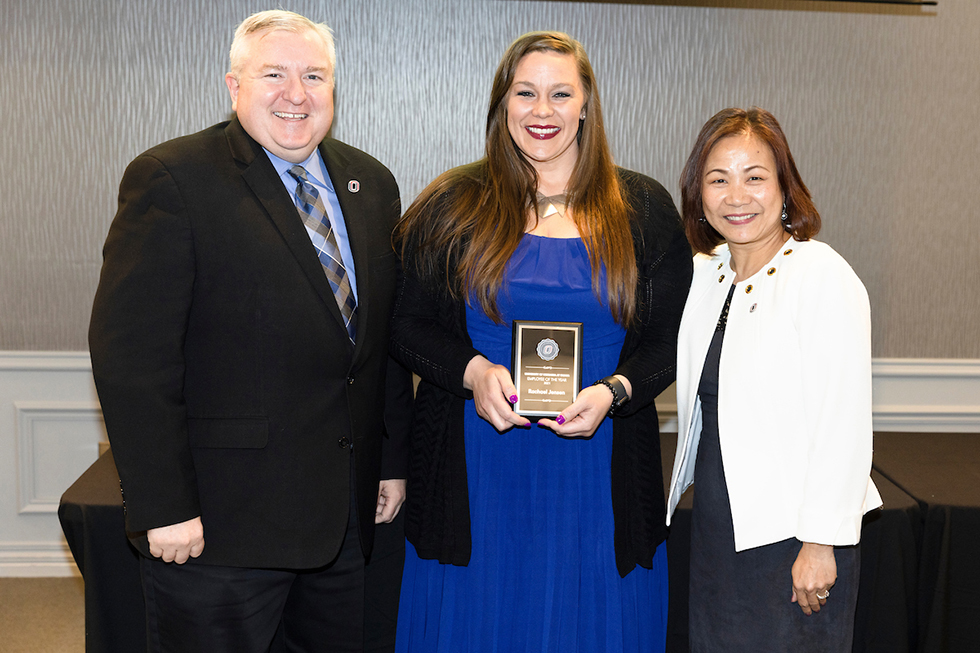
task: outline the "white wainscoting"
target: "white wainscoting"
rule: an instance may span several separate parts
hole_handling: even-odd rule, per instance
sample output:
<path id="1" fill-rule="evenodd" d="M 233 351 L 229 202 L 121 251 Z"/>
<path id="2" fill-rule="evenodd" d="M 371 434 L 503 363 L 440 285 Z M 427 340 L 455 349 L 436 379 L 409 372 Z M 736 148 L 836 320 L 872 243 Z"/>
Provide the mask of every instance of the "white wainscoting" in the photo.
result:
<path id="1" fill-rule="evenodd" d="M 77 574 L 58 522 L 56 511 L 60 496 L 96 458 L 106 439 L 87 352 L 0 352 L 0 576 L 57 576 Z M 945 432 L 980 432 L 980 360 L 875 359 L 874 364 L 874 424 L 876 431 Z M 677 431 L 676 401 L 673 386 L 658 399 L 662 431 Z"/>
<path id="2" fill-rule="evenodd" d="M 873 364 L 874 386 L 874 431 L 945 432 L 961 432 L 980 433 L 980 360 L 904 359 L 876 359 Z"/>
<path id="3" fill-rule="evenodd" d="M 15 401 L 14 406 L 18 419 L 19 432 L 18 437 L 19 509 L 20 514 L 31 513 L 57 513 L 60 497 L 66 488 L 64 481 L 78 477 L 78 466 L 91 464 L 98 456 L 100 440 L 104 439 L 105 429 L 99 405 L 91 402 L 45 401 Z"/>
<path id="4" fill-rule="evenodd" d="M 980 360 L 924 359 L 880 359 L 873 360 L 873 423 L 875 432 L 899 431 L 908 432 L 957 432 L 980 433 Z M 672 385 L 657 400 L 661 431 L 676 432 L 678 427 L 675 389 Z"/>
<path id="5" fill-rule="evenodd" d="M 56 512 L 61 495 L 98 457 L 100 444 L 107 440 L 91 372 L 88 352 L 0 352 L 0 576 L 62 576 L 78 574 L 60 527 Z"/>

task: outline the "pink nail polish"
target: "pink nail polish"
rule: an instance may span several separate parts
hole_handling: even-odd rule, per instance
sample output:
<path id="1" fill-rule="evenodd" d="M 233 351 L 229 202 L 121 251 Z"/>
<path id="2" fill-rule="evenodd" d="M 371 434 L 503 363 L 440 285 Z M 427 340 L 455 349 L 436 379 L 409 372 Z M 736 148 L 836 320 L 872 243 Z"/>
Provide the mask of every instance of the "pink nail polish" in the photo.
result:
<path id="1" fill-rule="evenodd" d="M 517 395 L 515 394 L 516 395 L 512 395 L 509 397 L 509 401 L 512 405 L 513 404 L 517 403 L 518 399 Z"/>
<path id="2" fill-rule="evenodd" d="M 559 414 L 556 418 L 556 420 L 555 420 L 557 424 L 562 425 L 565 423 L 565 418 L 561 415 Z"/>

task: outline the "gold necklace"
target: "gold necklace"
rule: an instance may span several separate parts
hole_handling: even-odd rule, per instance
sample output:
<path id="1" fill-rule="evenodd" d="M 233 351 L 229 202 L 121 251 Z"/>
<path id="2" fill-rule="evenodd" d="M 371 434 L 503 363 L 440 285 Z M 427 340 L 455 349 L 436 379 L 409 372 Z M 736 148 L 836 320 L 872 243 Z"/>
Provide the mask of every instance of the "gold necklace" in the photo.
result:
<path id="1" fill-rule="evenodd" d="M 567 197 L 566 193 L 549 196 L 544 195 L 539 190 L 536 195 L 537 211 L 539 218 L 543 218 L 548 217 L 554 214 L 564 217 L 566 211 Z"/>

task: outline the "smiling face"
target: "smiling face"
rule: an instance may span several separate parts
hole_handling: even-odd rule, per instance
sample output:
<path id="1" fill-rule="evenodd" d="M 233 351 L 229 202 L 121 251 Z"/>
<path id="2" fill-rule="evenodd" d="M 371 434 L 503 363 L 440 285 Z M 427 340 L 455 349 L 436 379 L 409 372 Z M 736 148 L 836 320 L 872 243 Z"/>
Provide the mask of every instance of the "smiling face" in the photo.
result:
<path id="1" fill-rule="evenodd" d="M 243 65 L 238 75 L 227 73 L 225 80 L 232 98 L 232 107 L 247 133 L 270 152 L 291 163 L 304 162 L 328 133 L 333 117 L 333 83 L 326 45 L 318 34 L 311 30 L 296 32 L 274 30 L 253 33 L 247 37 Z"/>
<path id="2" fill-rule="evenodd" d="M 720 139 L 714 146 L 706 159 L 702 187 L 702 207 L 708 223 L 726 240 L 733 251 L 741 249 L 759 251 L 779 247 L 788 237 L 781 224 L 783 194 L 779 184 L 775 159 L 769 147 L 752 134 L 736 134 Z"/>
<path id="3" fill-rule="evenodd" d="M 557 170 L 566 171 L 569 176 L 577 159 L 579 121 L 584 118 L 586 98 L 579 73 L 573 56 L 549 51 L 530 52 L 518 63 L 507 99 L 507 120 L 508 130 L 516 145 L 539 174 Z"/>

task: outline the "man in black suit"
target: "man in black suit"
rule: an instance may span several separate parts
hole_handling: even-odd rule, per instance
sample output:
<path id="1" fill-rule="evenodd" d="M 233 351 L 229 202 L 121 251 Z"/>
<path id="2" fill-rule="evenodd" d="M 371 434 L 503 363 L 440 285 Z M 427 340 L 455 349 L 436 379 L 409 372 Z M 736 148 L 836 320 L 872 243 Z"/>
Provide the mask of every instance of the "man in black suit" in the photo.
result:
<path id="1" fill-rule="evenodd" d="M 123 491 L 127 530 L 140 552 L 150 651 L 361 650 L 365 559 L 372 547 L 374 524 L 393 520 L 403 500 L 411 389 L 409 375 L 388 358 L 389 323 L 398 267 L 389 234 L 401 211 L 396 183 L 387 168 L 366 154 L 326 136 L 333 118 L 334 45 L 328 28 L 286 11 L 253 14 L 236 31 L 227 81 L 235 119 L 155 147 L 131 162 L 121 183 L 118 212 L 109 231 L 90 330 L 93 370 Z"/>

